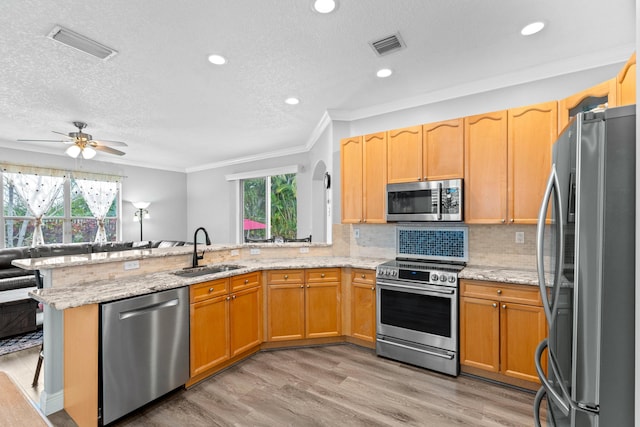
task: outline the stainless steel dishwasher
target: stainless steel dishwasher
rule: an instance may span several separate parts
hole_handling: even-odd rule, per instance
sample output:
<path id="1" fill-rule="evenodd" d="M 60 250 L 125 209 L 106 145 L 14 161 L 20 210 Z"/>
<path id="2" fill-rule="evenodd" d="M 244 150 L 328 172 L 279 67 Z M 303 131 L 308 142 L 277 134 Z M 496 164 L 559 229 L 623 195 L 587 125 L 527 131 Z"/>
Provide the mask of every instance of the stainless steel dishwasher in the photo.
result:
<path id="1" fill-rule="evenodd" d="M 99 385 L 99 424 L 105 425 L 186 383 L 189 376 L 189 298 L 188 287 L 184 287 L 107 303 L 100 304 L 101 337 L 99 357 L 100 368 Z"/>

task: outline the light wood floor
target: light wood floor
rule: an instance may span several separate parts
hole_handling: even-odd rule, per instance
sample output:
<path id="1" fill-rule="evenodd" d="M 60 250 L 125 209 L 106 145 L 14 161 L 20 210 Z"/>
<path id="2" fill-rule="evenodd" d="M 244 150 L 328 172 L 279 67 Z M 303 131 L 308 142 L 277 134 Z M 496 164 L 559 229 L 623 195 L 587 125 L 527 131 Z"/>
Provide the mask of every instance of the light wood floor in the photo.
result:
<path id="1" fill-rule="evenodd" d="M 398 426 L 532 426 L 533 394 L 465 376 L 455 378 L 378 357 L 370 350 L 351 345 L 330 346 L 261 352 L 246 360 L 186 390 L 178 390 L 116 422 L 116 426 Z M 0 370 L 9 371 L 33 397 L 41 391 L 42 378 L 37 389 L 30 389 L 39 349 L 32 349 L 0 357 Z M 54 426 L 65 427 L 75 425 L 63 411 L 48 417 Z"/>

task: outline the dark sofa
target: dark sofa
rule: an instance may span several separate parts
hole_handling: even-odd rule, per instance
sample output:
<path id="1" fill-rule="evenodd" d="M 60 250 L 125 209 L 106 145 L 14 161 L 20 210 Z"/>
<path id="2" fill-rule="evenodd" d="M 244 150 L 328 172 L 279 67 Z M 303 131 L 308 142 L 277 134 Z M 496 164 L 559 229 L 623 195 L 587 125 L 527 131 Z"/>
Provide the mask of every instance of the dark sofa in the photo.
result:
<path id="1" fill-rule="evenodd" d="M 93 243 L 80 243 L 52 244 L 35 247 L 24 247 L 0 249 L 0 338 L 31 331 L 36 330 L 36 318 L 37 302 L 28 297 L 27 293 L 34 289 L 42 287 L 40 272 L 26 270 L 13 266 L 12 261 L 16 259 L 38 258 L 82 254 L 122 251 L 136 249 L 159 248 L 181 246 L 189 244 L 182 241 L 158 240 L 152 241 Z"/>

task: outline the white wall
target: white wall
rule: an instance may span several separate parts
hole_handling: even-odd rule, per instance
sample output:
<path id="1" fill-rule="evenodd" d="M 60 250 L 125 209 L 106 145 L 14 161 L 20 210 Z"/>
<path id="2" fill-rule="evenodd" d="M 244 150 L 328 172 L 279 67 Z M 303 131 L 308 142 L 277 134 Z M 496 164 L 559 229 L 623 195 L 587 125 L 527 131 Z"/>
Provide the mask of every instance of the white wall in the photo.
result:
<path id="1" fill-rule="evenodd" d="M 72 159 L 65 155 L 61 156 L 0 148 L 0 158 L 4 162 L 54 168 L 120 175 L 125 177 L 122 181 L 122 240 L 139 240 L 139 224 L 133 220 L 135 210 L 130 201 L 147 201 L 151 203 L 149 210 L 151 218 L 143 222 L 143 239 L 148 240 L 188 240 L 187 226 L 186 174 L 182 173 L 108 163 L 95 160 L 84 160 Z"/>

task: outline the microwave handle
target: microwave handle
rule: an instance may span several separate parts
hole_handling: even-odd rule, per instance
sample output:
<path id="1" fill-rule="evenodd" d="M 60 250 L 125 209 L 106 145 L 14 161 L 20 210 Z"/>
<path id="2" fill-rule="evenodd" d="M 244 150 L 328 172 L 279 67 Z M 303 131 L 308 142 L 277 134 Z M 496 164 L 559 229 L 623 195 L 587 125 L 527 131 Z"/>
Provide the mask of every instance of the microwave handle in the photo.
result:
<path id="1" fill-rule="evenodd" d="M 442 182 L 439 182 L 437 192 L 438 190 L 437 205 L 437 219 L 440 220 L 442 219 L 442 205 L 443 201 L 442 188 Z"/>

